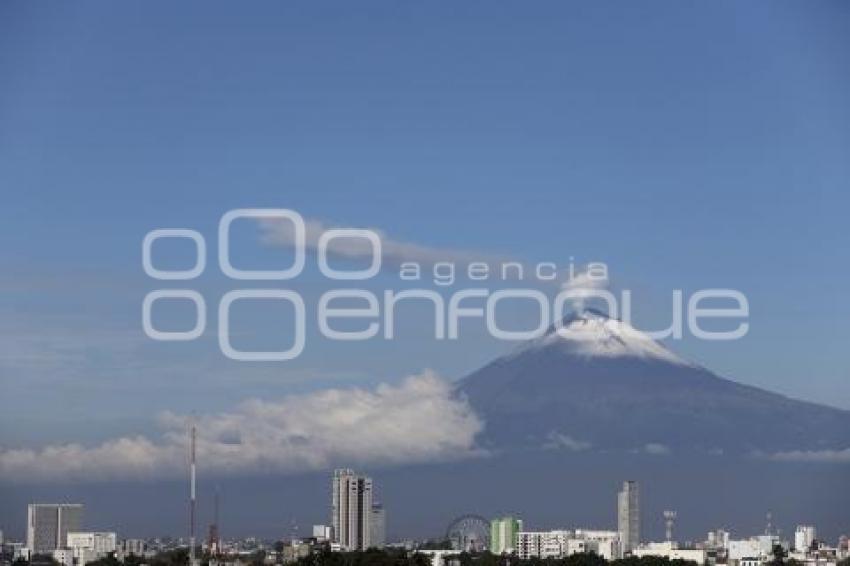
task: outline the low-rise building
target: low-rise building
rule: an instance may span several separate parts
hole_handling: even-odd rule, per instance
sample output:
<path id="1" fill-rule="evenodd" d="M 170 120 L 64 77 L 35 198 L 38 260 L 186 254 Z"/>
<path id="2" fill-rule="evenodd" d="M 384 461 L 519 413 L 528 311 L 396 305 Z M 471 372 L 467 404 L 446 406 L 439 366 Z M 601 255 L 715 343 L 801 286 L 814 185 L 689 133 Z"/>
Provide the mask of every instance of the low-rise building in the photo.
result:
<path id="1" fill-rule="evenodd" d="M 586 541 L 584 552 L 591 552 L 601 556 L 607 560 L 614 560 L 622 557 L 623 553 L 622 544 L 619 531 L 601 530 L 590 530 L 580 529 L 575 531 L 575 538 Z"/>
<path id="2" fill-rule="evenodd" d="M 612 560 L 622 556 L 619 531 L 587 530 L 580 529 L 573 531 L 568 530 L 536 531 L 520 531 L 517 535 L 517 542 L 516 553 L 521 559 L 538 558 L 561 558 L 575 554 L 591 553 L 600 555 L 607 560 Z"/>
<path id="3" fill-rule="evenodd" d="M 119 550 L 119 554 L 122 560 L 128 556 L 133 555 L 139 557 L 146 557 L 147 547 L 146 541 L 142 539 L 125 539 L 120 544 L 118 550 Z"/>
<path id="4" fill-rule="evenodd" d="M 734 560 L 741 561 L 745 559 L 757 559 L 762 557 L 761 546 L 756 538 L 735 540 L 729 540 L 726 547 L 728 560 Z"/>
<path id="5" fill-rule="evenodd" d="M 655 556 L 664 557 L 673 560 L 682 560 L 693 561 L 699 564 L 704 564 L 706 560 L 706 550 L 694 548 L 679 548 L 675 542 L 668 541 L 666 542 L 652 542 L 640 545 L 632 550 L 632 554 L 639 558 L 646 556 Z"/>
<path id="6" fill-rule="evenodd" d="M 332 528 L 327 525 L 313 525 L 312 530 L 312 534 L 315 539 L 320 542 L 329 541 L 333 539 Z"/>
<path id="7" fill-rule="evenodd" d="M 84 566 L 88 563 L 106 557 L 111 554 L 116 553 L 117 547 L 117 536 L 115 532 L 69 532 L 67 535 L 67 547 L 71 552 L 77 566 Z"/>
<path id="8" fill-rule="evenodd" d="M 551 531 L 521 531 L 517 533 L 516 542 L 516 553 L 520 559 L 541 558 L 559 558 L 568 555 L 567 545 L 569 540 L 573 537 L 572 531 L 558 530 Z"/>
<path id="9" fill-rule="evenodd" d="M 62 548 L 60 549 L 54 549 L 51 554 L 54 560 L 58 563 L 63 566 L 74 566 L 74 558 L 73 549 Z"/>
<path id="10" fill-rule="evenodd" d="M 2 549 L 3 558 L 10 562 L 14 562 L 19 559 L 30 561 L 31 557 L 31 551 L 21 542 L 4 542 Z"/>
<path id="11" fill-rule="evenodd" d="M 459 551 L 457 550 L 433 549 L 420 549 L 415 551 L 415 554 L 420 554 L 429 557 L 431 561 L 431 566 L 448 566 L 450 563 L 452 558 L 458 555 Z"/>

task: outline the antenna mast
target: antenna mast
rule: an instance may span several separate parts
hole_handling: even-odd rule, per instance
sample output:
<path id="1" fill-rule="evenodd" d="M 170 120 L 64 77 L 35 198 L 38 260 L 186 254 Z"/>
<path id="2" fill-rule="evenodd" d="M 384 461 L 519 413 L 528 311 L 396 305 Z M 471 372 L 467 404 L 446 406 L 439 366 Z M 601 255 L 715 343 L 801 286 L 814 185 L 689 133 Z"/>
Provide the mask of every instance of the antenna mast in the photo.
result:
<path id="1" fill-rule="evenodd" d="M 666 510 L 662 513 L 665 520 L 666 530 L 666 538 L 667 542 L 672 542 L 673 538 L 673 528 L 675 520 L 677 516 L 677 512 L 673 510 Z"/>
<path id="2" fill-rule="evenodd" d="M 196 492 L 196 428 L 194 422 L 190 426 L 190 503 L 189 507 L 190 539 L 190 549 L 189 562 L 190 566 L 196 566 L 195 545 L 196 547 L 195 530 Z"/>

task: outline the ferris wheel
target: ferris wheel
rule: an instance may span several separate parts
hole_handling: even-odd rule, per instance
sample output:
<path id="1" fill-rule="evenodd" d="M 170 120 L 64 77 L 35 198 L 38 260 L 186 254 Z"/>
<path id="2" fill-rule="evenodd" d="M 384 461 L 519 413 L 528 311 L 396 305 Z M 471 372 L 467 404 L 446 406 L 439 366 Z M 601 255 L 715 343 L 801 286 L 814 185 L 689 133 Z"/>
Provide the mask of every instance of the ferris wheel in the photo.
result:
<path id="1" fill-rule="evenodd" d="M 446 539 L 450 541 L 453 550 L 469 552 L 480 552 L 489 548 L 490 530 L 490 521 L 485 518 L 478 515 L 468 514 L 459 517 L 452 521 L 446 531 Z"/>

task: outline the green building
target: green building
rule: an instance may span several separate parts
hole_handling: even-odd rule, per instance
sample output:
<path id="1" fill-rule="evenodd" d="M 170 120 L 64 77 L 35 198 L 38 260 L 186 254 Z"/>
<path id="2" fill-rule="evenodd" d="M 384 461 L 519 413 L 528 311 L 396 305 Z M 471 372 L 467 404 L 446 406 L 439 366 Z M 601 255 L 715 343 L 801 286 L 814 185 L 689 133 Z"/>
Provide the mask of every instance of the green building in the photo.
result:
<path id="1" fill-rule="evenodd" d="M 522 520 L 508 516 L 492 519 L 490 526 L 490 552 L 497 555 L 514 553 L 516 549 L 517 533 L 522 530 Z"/>

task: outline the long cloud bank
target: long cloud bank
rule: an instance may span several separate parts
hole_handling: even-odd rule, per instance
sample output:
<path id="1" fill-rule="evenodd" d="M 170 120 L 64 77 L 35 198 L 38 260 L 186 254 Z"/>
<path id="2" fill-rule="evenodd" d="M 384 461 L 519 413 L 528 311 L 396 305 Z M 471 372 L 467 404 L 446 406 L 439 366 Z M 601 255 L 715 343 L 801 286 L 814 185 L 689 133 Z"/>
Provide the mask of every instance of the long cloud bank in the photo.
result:
<path id="1" fill-rule="evenodd" d="M 840 450 L 797 450 L 773 453 L 768 456 L 771 460 L 787 462 L 810 462 L 833 463 L 850 463 L 850 448 Z"/>
<path id="2" fill-rule="evenodd" d="M 455 397 L 450 384 L 429 371 L 406 379 L 396 385 L 383 384 L 374 389 L 334 389 L 287 397 L 277 401 L 250 400 L 242 403 L 230 412 L 193 417 L 198 429 L 197 452 L 198 467 L 206 472 L 227 474 L 288 473 L 325 469 L 336 465 L 375 466 L 449 460 L 477 456 L 483 453 L 475 447 L 475 437 L 483 428 L 483 423 L 464 400 Z M 38 450 L 26 449 L 0 450 L 0 479 L 16 482 L 93 481 L 120 479 L 158 479 L 183 475 L 187 467 L 188 416 L 168 413 L 159 417 L 164 431 L 156 440 L 142 436 L 117 438 L 89 448 L 79 444 L 49 446 Z"/>

